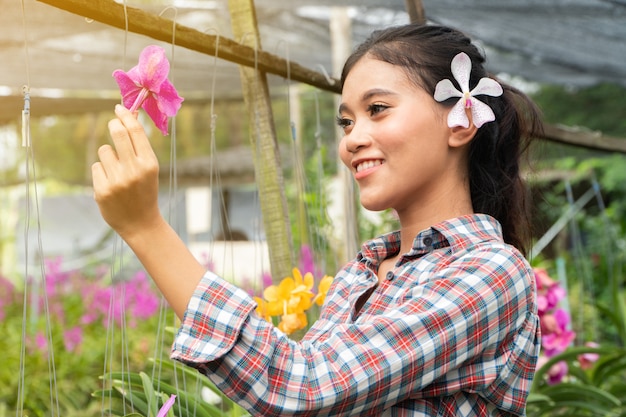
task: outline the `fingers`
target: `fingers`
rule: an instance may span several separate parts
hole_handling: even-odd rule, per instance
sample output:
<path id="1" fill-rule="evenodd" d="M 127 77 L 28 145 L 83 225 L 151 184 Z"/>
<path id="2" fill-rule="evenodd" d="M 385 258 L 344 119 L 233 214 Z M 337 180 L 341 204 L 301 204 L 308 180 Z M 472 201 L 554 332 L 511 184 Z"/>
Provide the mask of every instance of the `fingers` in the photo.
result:
<path id="1" fill-rule="evenodd" d="M 134 147 L 132 137 L 141 134 L 139 133 L 130 134 L 131 132 L 128 125 L 136 131 L 140 130 L 143 131 L 142 127 L 129 111 L 124 111 L 123 107 L 118 105 L 115 111 L 118 117 L 109 121 L 108 126 L 109 132 L 120 160 L 127 160 L 136 156 Z M 135 126 L 131 120 L 127 120 L 131 119 L 135 122 Z M 118 111 L 118 107 L 123 108 Z M 125 123 L 123 119 L 127 119 Z"/>
<path id="2" fill-rule="evenodd" d="M 116 105 L 115 109 L 115 113 L 118 119 L 113 119 L 109 124 L 109 129 L 120 158 L 125 158 L 129 155 L 144 156 L 152 156 L 153 150 L 143 127 L 137 118 L 137 113 L 133 113 L 121 105 Z"/>

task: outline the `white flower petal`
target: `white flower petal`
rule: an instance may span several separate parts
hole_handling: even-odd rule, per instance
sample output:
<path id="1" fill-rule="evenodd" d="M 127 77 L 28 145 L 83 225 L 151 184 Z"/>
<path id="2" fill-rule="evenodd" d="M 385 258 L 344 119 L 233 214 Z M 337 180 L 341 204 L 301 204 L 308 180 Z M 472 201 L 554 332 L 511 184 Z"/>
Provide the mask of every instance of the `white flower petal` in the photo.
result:
<path id="1" fill-rule="evenodd" d="M 457 126 L 461 126 L 467 128 L 469 125 L 469 121 L 466 114 L 465 109 L 465 99 L 461 98 L 452 108 L 449 113 L 447 119 L 448 126 L 451 128 Z"/>
<path id="2" fill-rule="evenodd" d="M 496 120 L 493 112 L 489 106 L 476 98 L 472 98 L 472 107 L 471 107 L 473 123 L 479 129 L 484 123 Z"/>
<path id="3" fill-rule="evenodd" d="M 434 95 L 435 101 L 441 102 L 453 97 L 461 97 L 464 95 L 455 88 L 452 82 L 448 79 L 445 79 L 438 82 L 435 89 Z"/>
<path id="4" fill-rule="evenodd" d="M 462 92 L 464 93 L 469 91 L 469 81 L 472 63 L 469 57 L 466 53 L 462 52 L 454 57 L 451 64 L 451 71 L 454 77 L 458 83 L 460 87 Z"/>
<path id="5" fill-rule="evenodd" d="M 218 405 L 222 402 L 221 397 L 212 390 L 209 388 L 205 386 L 203 386 L 201 392 L 201 396 L 204 401 L 209 404 L 216 405 Z"/>
<path id="6" fill-rule="evenodd" d="M 478 85 L 469 93 L 473 96 L 480 95 L 499 96 L 503 94 L 503 90 L 500 84 L 496 81 L 490 78 L 485 77 L 480 79 Z"/>

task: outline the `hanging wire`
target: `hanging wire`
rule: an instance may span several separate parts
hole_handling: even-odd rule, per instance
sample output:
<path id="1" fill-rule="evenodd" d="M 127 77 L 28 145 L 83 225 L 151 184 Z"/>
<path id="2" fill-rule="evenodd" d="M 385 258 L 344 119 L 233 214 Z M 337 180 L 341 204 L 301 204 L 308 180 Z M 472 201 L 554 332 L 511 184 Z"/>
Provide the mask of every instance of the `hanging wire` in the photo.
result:
<path id="1" fill-rule="evenodd" d="M 168 222 L 175 230 L 180 231 L 180 227 L 177 213 L 178 209 L 177 196 L 178 192 L 177 159 L 177 133 L 176 124 L 177 118 L 175 116 L 171 118 L 170 139 L 170 151 L 169 158 L 170 162 L 168 188 L 167 211 L 167 218 Z M 169 308 L 164 296 L 161 296 L 154 357 L 152 373 L 152 380 L 156 382 L 155 391 L 160 392 L 162 373 L 162 365 L 165 354 L 162 341 L 165 339 L 166 324 L 168 319 Z M 175 14 L 172 20 L 171 61 L 170 81 L 174 83 L 177 20 L 178 16 L 178 9 L 174 6 L 167 6 L 158 14 L 162 17 L 165 12 L 172 10 Z M 174 385 L 177 392 L 180 390 L 180 384 L 178 376 L 178 364 L 174 362 Z M 181 398 L 179 395 L 176 400 L 176 406 L 181 412 Z M 182 384 L 183 390 L 186 390 L 186 379 L 183 372 L 182 379 Z M 175 327 L 177 319 L 174 314 L 173 321 Z M 185 397 L 187 403 L 185 409 L 189 409 L 188 399 Z"/>
<path id="2" fill-rule="evenodd" d="M 122 375 L 125 375 L 125 369 L 131 370 L 128 356 L 125 305 L 126 292 L 124 283 L 118 288 L 116 284 L 123 268 L 124 244 L 119 235 L 114 234 L 109 272 L 109 276 L 111 289 L 106 324 L 105 350 L 103 368 L 103 384 L 109 388 L 107 397 L 107 390 L 102 389 L 101 402 L 101 416 L 105 415 L 105 406 L 107 399 L 110 406 L 113 401 L 113 367 L 118 354 L 115 348 L 116 330 L 115 316 L 118 304 L 120 307 L 120 341 L 121 347 L 119 355 Z M 128 13 L 127 0 L 122 0 L 124 19 L 124 34 L 122 64 L 122 68 L 126 68 L 126 63 L 128 52 L 129 18 Z M 122 408 L 125 415 L 130 407 L 131 412 L 135 412 L 134 399 L 132 395 L 130 373 L 127 372 L 125 382 L 129 388 L 129 406 L 126 401 L 122 401 Z"/>
<path id="3" fill-rule="evenodd" d="M 38 192 L 33 148 L 31 140 L 30 117 L 31 106 L 30 87 L 30 66 L 27 22 L 25 5 L 23 0 L 21 4 L 25 59 L 25 68 L 27 83 L 23 88 L 24 104 L 22 112 L 22 145 L 25 151 L 26 179 L 26 207 L 24 231 L 24 250 L 25 256 L 24 279 L 24 296 L 22 334 L 20 357 L 20 365 L 16 413 L 18 417 L 23 415 L 25 399 L 24 394 L 26 353 L 25 346 L 27 341 L 28 309 L 31 308 L 31 323 L 37 319 L 36 313 L 39 300 L 36 299 L 37 290 L 29 292 L 29 273 L 28 266 L 30 241 L 29 237 L 31 218 L 31 200 L 34 199 L 34 203 L 37 239 L 37 253 L 40 270 L 40 280 L 36 283 L 41 290 L 41 296 L 43 303 L 45 326 L 45 334 L 47 343 L 48 365 L 50 396 L 50 409 L 51 417 L 60 416 L 60 410 L 58 396 L 56 371 L 54 357 L 53 341 L 46 281 L 46 275 L 43 251 Z M 31 196 L 31 182 L 34 195 Z"/>
<path id="4" fill-rule="evenodd" d="M 589 264 L 583 261 L 586 259 L 582 242 L 582 236 L 576 220 L 572 219 L 570 223 L 571 243 L 574 254 L 574 262 L 580 278 L 581 288 L 580 295 L 579 322 L 578 327 L 583 330 L 586 314 L 585 309 L 586 297 L 587 292 L 593 299 L 595 292 L 593 282 L 592 273 L 589 268 Z M 575 203 L 573 196 L 573 192 L 570 181 L 566 181 L 565 186 L 567 200 L 570 207 L 573 207 Z M 594 325 L 591 330 L 593 339 L 596 340 L 596 330 Z M 580 331 L 576 338 L 580 344 L 582 335 Z M 594 321 L 594 316 L 590 318 Z"/>
<path id="5" fill-rule="evenodd" d="M 294 116 L 295 111 L 299 111 L 299 107 L 295 110 L 292 102 L 291 75 L 291 64 L 289 50 L 289 45 L 285 41 L 285 52 L 287 67 L 287 108 L 291 138 L 292 158 L 294 162 L 294 177 L 297 195 L 296 196 L 297 204 L 296 206 L 298 222 L 301 236 L 301 246 L 306 245 L 310 245 L 311 226 L 308 221 L 308 213 L 306 201 L 307 190 L 306 171 L 303 158 L 302 139 L 299 135 L 300 132 L 294 120 Z M 280 40 L 279 44 L 284 41 Z M 300 258 L 298 253 L 297 258 Z"/>

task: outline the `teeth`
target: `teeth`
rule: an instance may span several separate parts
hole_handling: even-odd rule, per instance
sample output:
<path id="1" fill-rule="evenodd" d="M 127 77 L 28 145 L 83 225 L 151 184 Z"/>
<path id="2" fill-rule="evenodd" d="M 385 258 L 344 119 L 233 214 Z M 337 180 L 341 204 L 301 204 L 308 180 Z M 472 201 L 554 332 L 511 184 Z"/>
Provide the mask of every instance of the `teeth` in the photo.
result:
<path id="1" fill-rule="evenodd" d="M 356 167 L 356 172 L 359 172 L 373 167 L 382 164 L 382 161 L 378 160 L 371 160 L 360 163 Z"/>

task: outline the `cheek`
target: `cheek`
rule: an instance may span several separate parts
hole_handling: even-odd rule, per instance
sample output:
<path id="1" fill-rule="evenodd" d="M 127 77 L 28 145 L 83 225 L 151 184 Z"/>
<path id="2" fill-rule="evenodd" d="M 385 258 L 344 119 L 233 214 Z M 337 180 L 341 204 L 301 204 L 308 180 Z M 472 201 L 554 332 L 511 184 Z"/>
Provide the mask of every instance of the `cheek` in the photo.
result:
<path id="1" fill-rule="evenodd" d="M 340 141 L 338 147 L 338 154 L 343 163 L 349 168 L 351 167 L 350 160 L 351 158 L 350 153 L 347 149 L 345 135 Z"/>

